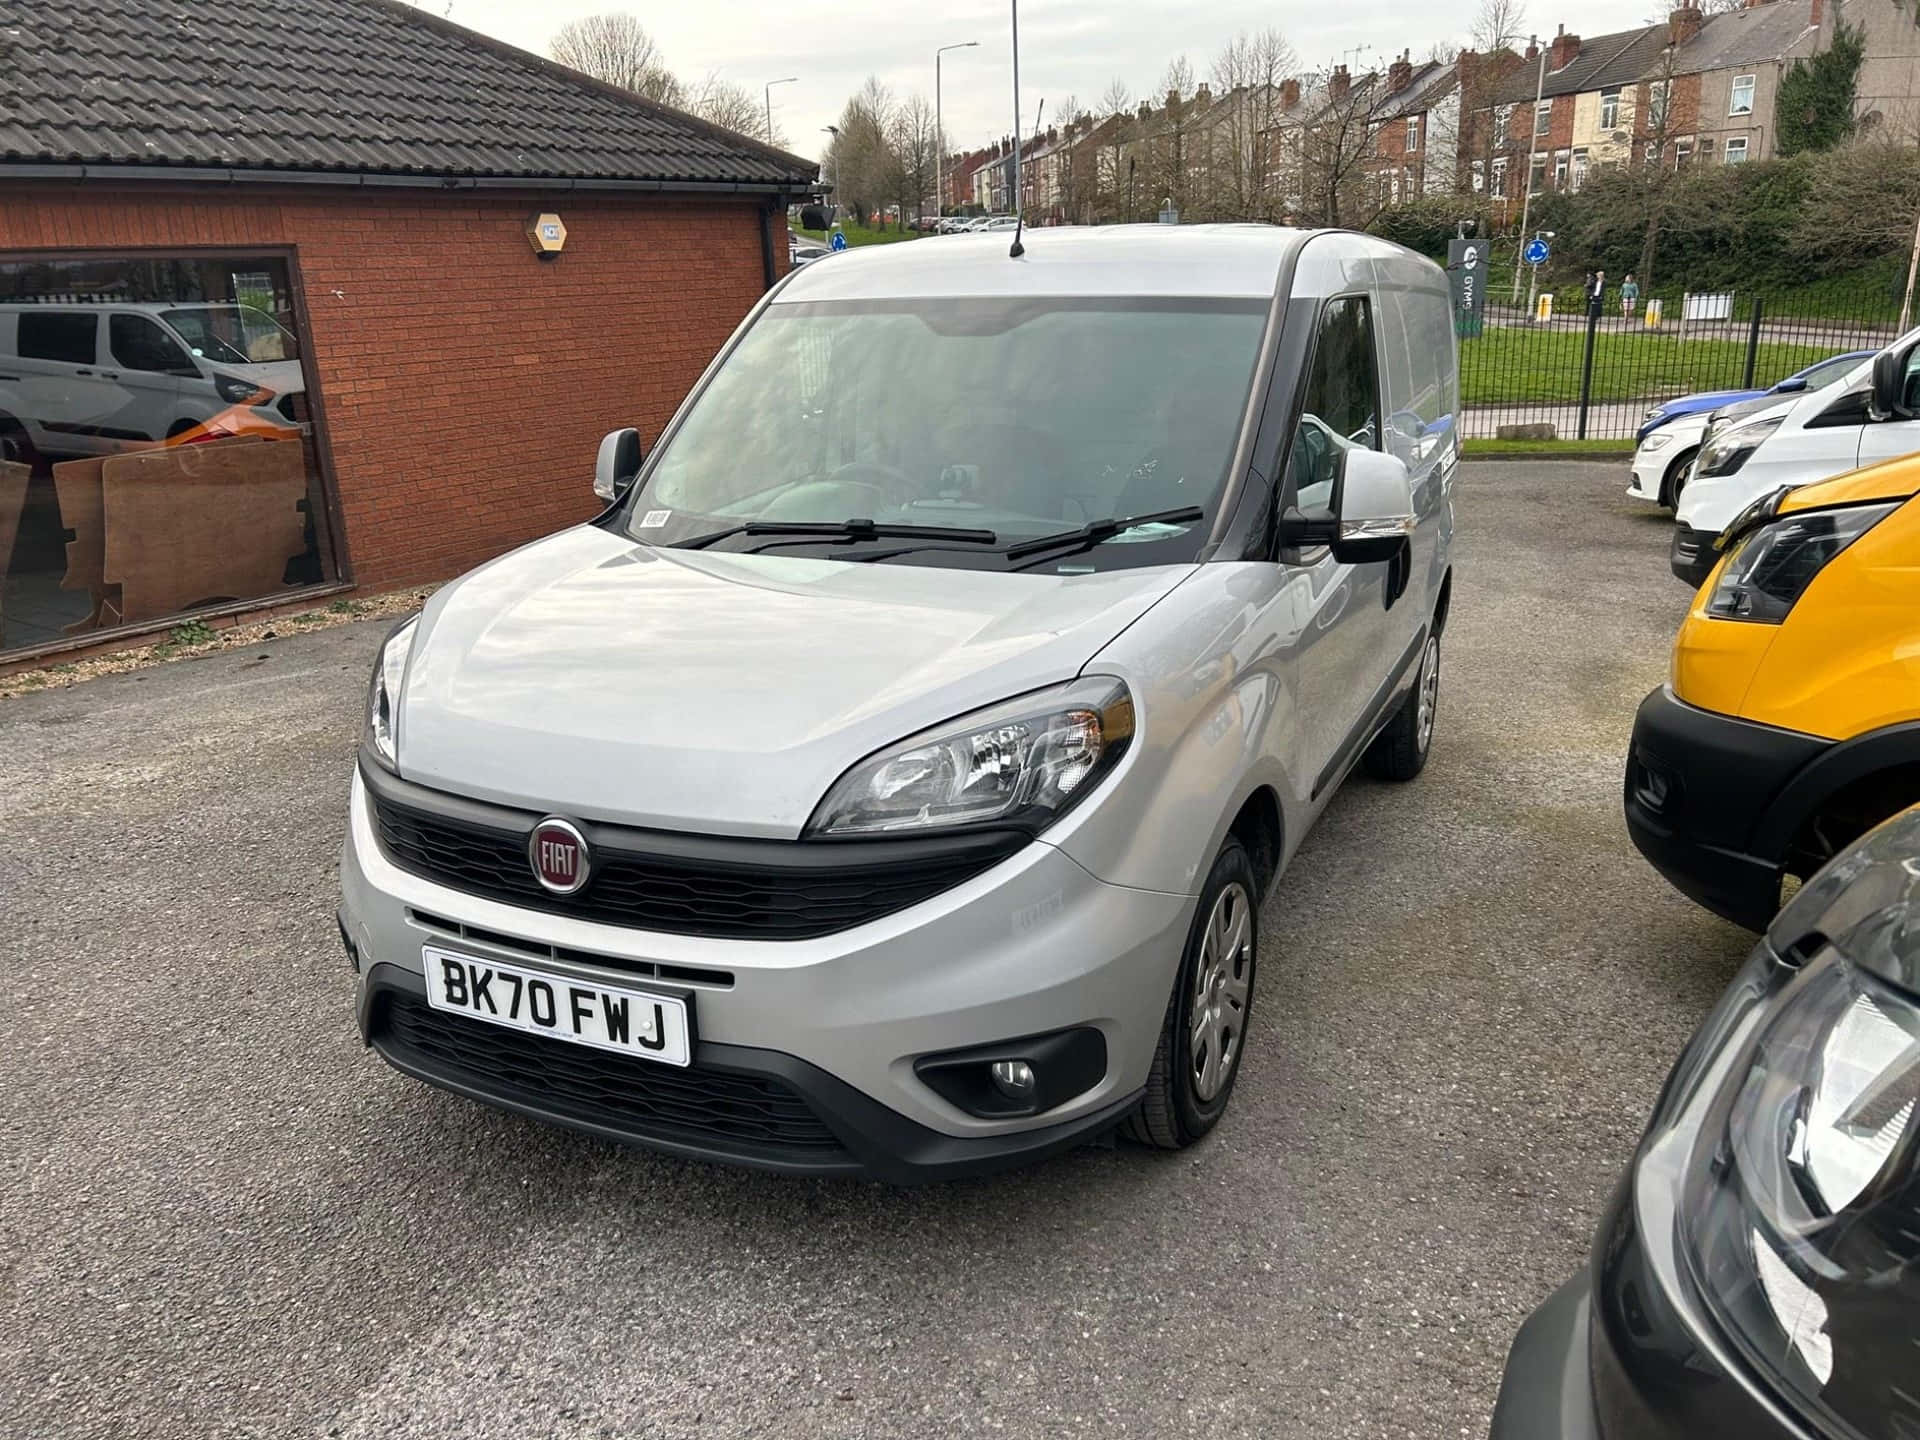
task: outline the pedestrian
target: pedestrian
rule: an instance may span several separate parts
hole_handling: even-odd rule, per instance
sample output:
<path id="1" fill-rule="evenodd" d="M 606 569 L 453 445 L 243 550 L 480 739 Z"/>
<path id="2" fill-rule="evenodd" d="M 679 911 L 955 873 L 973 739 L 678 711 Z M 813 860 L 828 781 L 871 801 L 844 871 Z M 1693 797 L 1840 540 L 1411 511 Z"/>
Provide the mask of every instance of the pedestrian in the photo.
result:
<path id="1" fill-rule="evenodd" d="M 1620 294 L 1621 312 L 1624 317 L 1631 319 L 1635 313 L 1640 296 L 1640 289 L 1632 272 L 1628 272 L 1621 287 Z"/>

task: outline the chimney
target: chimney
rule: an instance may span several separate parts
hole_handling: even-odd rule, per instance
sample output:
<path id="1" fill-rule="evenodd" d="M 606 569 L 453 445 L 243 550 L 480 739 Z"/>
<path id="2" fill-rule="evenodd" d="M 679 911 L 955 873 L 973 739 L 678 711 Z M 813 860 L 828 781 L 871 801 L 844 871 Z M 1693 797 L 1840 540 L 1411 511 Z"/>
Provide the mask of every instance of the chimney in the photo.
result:
<path id="1" fill-rule="evenodd" d="M 1139 105 L 1138 110 L 1138 118 L 1142 123 L 1147 121 L 1151 118 L 1152 110 L 1150 104 L 1146 100 L 1142 100 Z"/>
<path id="2" fill-rule="evenodd" d="M 1281 83 L 1281 104 L 1284 110 L 1291 110 L 1299 104 L 1301 95 L 1301 85 L 1298 78 L 1288 78 Z M 1820 0 L 1814 0 L 1817 5 Z"/>
<path id="3" fill-rule="evenodd" d="M 1330 100 L 1335 103 L 1343 101 L 1350 91 L 1351 79 L 1347 67 L 1343 64 L 1335 67 L 1329 78 L 1327 87 Z"/>
<path id="4" fill-rule="evenodd" d="M 1539 56 L 1539 50 L 1536 39 L 1531 37 L 1524 53 L 1524 59 L 1528 62 L 1536 62 Z"/>
<path id="5" fill-rule="evenodd" d="M 1390 66 L 1387 73 L 1389 93 L 1398 93 L 1407 89 L 1411 84 L 1413 68 L 1410 62 L 1410 51 L 1404 51 Z"/>
<path id="6" fill-rule="evenodd" d="M 1825 12 L 1825 0 L 1812 0 L 1810 24 L 1817 32 L 1823 24 Z"/>
<path id="7" fill-rule="evenodd" d="M 1459 88 L 1464 93 L 1470 91 L 1477 78 L 1483 58 L 1471 49 L 1461 50 L 1456 59 L 1456 72 Z"/>
<path id="8" fill-rule="evenodd" d="M 1211 101 L 1210 88 L 1208 83 L 1204 81 L 1198 85 L 1195 95 L 1195 102 L 1199 107 L 1203 108 L 1209 105 Z"/>
<path id="9" fill-rule="evenodd" d="M 1567 34 L 1563 24 L 1550 47 L 1549 69 L 1555 71 L 1563 70 L 1579 54 L 1582 39 L 1576 34 Z"/>
<path id="10" fill-rule="evenodd" d="M 1703 24 L 1703 18 L 1698 8 L 1689 0 L 1684 0 L 1681 5 L 1671 11 L 1668 18 L 1670 43 L 1677 48 L 1684 45 L 1698 34 Z"/>
<path id="11" fill-rule="evenodd" d="M 1057 126 L 1049 126 L 1047 132 L 1047 139 L 1048 143 L 1056 143 L 1058 139 L 1058 131 Z"/>

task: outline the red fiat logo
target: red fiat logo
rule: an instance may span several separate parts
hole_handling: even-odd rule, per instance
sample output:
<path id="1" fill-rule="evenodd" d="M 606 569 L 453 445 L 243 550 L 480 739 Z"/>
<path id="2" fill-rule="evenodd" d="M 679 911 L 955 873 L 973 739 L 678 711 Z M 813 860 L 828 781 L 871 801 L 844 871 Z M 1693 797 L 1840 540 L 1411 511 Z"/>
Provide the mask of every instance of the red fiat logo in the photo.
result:
<path id="1" fill-rule="evenodd" d="M 585 839 L 577 828 L 566 820 L 551 817 L 540 822 L 534 829 L 529 840 L 529 859 L 536 878 L 545 889 L 555 894 L 568 895 L 579 891 L 587 881 L 590 868 L 590 851 Z"/>

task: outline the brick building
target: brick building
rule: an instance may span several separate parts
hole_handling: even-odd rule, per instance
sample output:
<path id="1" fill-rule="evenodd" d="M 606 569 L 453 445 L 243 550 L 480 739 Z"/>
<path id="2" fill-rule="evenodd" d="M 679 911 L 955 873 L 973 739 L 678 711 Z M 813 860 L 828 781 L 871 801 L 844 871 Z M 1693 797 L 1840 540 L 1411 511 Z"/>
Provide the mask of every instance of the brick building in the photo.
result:
<path id="1" fill-rule="evenodd" d="M 629 422 L 651 440 L 729 333 L 785 265 L 784 207 L 816 186 L 814 164 L 618 90 L 391 0 L 304 0 L 297 10 L 206 0 L 187 8 L 157 0 L 48 0 L 0 41 L 22 98 L 0 116 L 0 663 L 112 630 L 163 627 L 185 612 L 441 578 L 594 511 L 589 482 L 599 436 Z"/>

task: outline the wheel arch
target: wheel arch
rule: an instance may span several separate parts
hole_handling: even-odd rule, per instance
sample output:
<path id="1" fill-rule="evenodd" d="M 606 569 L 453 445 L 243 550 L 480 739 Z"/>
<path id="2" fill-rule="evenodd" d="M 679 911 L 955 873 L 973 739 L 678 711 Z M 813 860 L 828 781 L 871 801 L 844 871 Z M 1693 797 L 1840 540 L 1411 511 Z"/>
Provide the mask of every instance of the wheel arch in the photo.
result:
<path id="1" fill-rule="evenodd" d="M 1837 744 L 1812 760 L 1788 781 L 1760 821 L 1750 850 L 1771 861 L 1786 862 L 1826 818 L 1850 806 L 1858 806 L 1870 795 L 1876 796 L 1868 810 L 1886 809 L 1877 819 L 1884 819 L 1920 799 L 1920 720 L 1886 727 Z"/>

